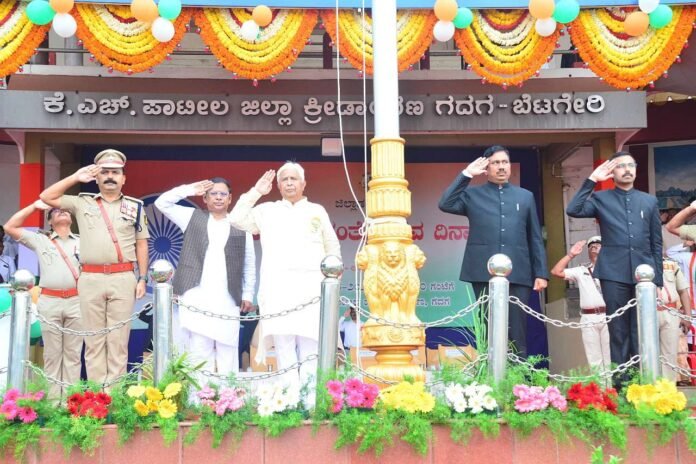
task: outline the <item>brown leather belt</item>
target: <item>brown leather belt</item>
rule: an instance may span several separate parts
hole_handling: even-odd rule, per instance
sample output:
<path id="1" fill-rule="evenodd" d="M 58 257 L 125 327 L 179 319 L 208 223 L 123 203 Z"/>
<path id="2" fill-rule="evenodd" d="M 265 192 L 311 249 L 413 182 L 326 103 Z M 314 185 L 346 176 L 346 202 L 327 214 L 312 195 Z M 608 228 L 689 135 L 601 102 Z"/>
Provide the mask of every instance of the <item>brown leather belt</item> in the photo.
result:
<path id="1" fill-rule="evenodd" d="M 70 298 L 78 295 L 78 288 L 62 289 L 57 289 L 41 288 L 41 295 L 56 297 L 61 298 Z"/>
<path id="2" fill-rule="evenodd" d="M 596 307 L 594 308 L 582 308 L 581 310 L 581 314 L 602 314 L 606 313 L 606 307 Z"/>
<path id="3" fill-rule="evenodd" d="M 81 268 L 83 273 L 93 273 L 108 274 L 126 272 L 134 270 L 134 264 L 131 262 L 124 262 L 126 263 L 104 264 L 93 265 L 91 264 L 83 264 Z"/>

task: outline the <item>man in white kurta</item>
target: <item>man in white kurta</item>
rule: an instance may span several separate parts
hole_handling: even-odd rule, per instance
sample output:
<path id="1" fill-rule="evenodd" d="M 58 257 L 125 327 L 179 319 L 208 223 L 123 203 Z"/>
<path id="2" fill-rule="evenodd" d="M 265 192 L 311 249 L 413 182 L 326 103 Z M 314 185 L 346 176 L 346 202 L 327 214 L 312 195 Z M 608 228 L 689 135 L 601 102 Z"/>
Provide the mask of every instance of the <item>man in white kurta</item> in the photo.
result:
<path id="1" fill-rule="evenodd" d="M 288 162 L 278 170 L 277 181 L 282 200 L 255 205 L 260 198 L 271 191 L 275 173 L 272 169 L 265 173 L 251 190 L 241 196 L 229 216 L 230 223 L 234 226 L 255 234 L 260 233 L 262 255 L 258 301 L 260 313 L 264 315 L 278 313 L 305 303 L 320 295 L 323 276 L 320 269 L 321 261 L 328 255 L 340 256 L 340 245 L 326 210 L 321 205 L 309 202 L 303 194 L 306 185 L 303 168 L 299 164 Z M 261 320 L 259 327 L 259 349 L 257 353 L 257 362 L 264 362 L 266 350 L 274 344 L 279 369 L 284 369 L 299 361 L 303 361 L 298 375 L 292 371 L 285 374 L 284 382 L 310 384 L 316 373 L 316 360 L 304 363 L 305 358 L 318 352 L 319 322 L 319 302 L 297 312 L 292 312 L 286 316 Z M 314 388 L 310 385 L 310 393 L 304 401 L 309 407 L 313 406 L 314 398 L 313 394 Z"/>
<path id="2" fill-rule="evenodd" d="M 189 196 L 202 196 L 209 213 L 207 222 L 208 246 L 205 253 L 199 284 L 181 295 L 182 303 L 178 315 L 180 331 L 178 344 L 180 351 L 188 351 L 195 363 L 206 362 L 204 369 L 213 371 L 217 365 L 217 372 L 224 375 L 239 370 L 238 348 L 239 336 L 239 320 L 225 320 L 206 316 L 189 310 L 186 305 L 217 314 L 239 316 L 241 312 L 251 310 L 256 279 L 255 253 L 251 234 L 246 234 L 242 283 L 242 302 L 235 301 L 228 289 L 228 279 L 225 247 L 230 235 L 230 224 L 225 217 L 231 201 L 228 183 L 223 179 L 216 178 L 191 184 L 183 185 L 162 194 L 155 202 L 155 206 L 185 233 L 195 212 L 195 208 L 176 205 L 179 201 Z"/>

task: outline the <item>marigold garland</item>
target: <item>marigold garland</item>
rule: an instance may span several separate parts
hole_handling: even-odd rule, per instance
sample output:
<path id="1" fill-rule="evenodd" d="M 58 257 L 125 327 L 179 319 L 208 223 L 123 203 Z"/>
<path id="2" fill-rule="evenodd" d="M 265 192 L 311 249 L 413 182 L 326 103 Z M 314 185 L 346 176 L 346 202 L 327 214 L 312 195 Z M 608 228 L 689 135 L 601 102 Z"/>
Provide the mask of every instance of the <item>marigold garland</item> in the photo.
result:
<path id="1" fill-rule="evenodd" d="M 195 20 L 203 40 L 217 58 L 222 66 L 242 77 L 253 79 L 263 79 L 270 78 L 284 71 L 295 62 L 310 37 L 317 22 L 318 12 L 312 9 L 274 10 L 273 20 L 268 26 L 262 29 L 258 37 L 253 43 L 242 38 L 240 30 L 243 23 L 251 18 L 251 13 L 245 9 L 224 9 L 204 8 L 196 11 Z"/>
<path id="2" fill-rule="evenodd" d="M 28 20 L 25 12 L 27 4 L 16 0 L 2 0 L 0 4 L 0 78 L 15 72 L 30 59 L 47 34 L 50 25 L 40 26 L 35 25 Z"/>
<path id="3" fill-rule="evenodd" d="M 607 9 L 584 10 L 570 26 L 570 36 L 581 57 L 588 65 L 591 70 L 609 84 L 619 89 L 637 89 L 650 84 L 662 76 L 677 59 L 693 29 L 693 23 L 696 18 L 696 8 L 672 6 L 673 18 L 670 24 L 658 30 L 650 28 L 646 33 L 638 37 L 628 37 L 623 30 L 623 20 L 626 14 L 621 8 Z"/>
<path id="4" fill-rule="evenodd" d="M 454 40 L 466 61 L 471 66 L 471 70 L 483 77 L 486 81 L 504 86 L 520 84 L 534 75 L 548 60 L 554 51 L 559 34 L 558 30 L 548 37 L 542 37 L 534 30 L 534 20 L 527 10 L 479 10 L 474 12 L 474 20 L 469 28 L 458 30 L 455 34 Z"/>
<path id="5" fill-rule="evenodd" d="M 105 66 L 128 74 L 146 71 L 161 63 L 170 55 L 182 38 L 192 15 L 192 9 L 183 9 L 179 17 L 174 21 L 175 33 L 174 37 L 168 43 L 162 43 L 156 40 L 151 33 L 149 25 L 136 20 L 132 15 L 128 6 L 86 4 L 77 4 L 74 16 L 78 24 L 77 36 L 96 59 Z"/>
<path id="6" fill-rule="evenodd" d="M 365 70 L 370 76 L 373 72 L 372 24 L 371 17 L 365 16 L 365 31 L 363 31 L 361 14 L 353 9 L 343 9 L 339 11 L 338 26 L 335 11 L 331 10 L 323 10 L 321 14 L 324 26 L 334 43 L 338 42 L 341 54 L 355 68 L 359 70 L 363 69 L 363 47 L 365 55 Z M 432 30 L 437 19 L 432 11 L 414 10 L 398 10 L 397 15 L 397 52 L 399 72 L 407 70 L 414 64 L 419 61 L 430 45 L 433 38 Z M 336 37 L 337 28 L 340 34 L 339 41 Z"/>

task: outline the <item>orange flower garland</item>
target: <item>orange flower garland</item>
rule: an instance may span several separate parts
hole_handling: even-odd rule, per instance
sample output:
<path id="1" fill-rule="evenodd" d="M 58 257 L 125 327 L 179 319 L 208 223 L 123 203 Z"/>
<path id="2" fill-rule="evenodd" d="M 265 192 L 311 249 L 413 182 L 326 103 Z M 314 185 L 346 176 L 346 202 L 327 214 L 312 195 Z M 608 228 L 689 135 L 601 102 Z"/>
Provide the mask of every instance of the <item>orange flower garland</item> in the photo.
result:
<path id="1" fill-rule="evenodd" d="M 254 42 L 250 42 L 242 38 L 240 30 L 242 24 L 251 18 L 251 13 L 244 9 L 221 9 L 205 8 L 197 10 L 195 17 L 196 24 L 200 27 L 200 34 L 204 42 L 224 67 L 242 77 L 255 80 L 271 78 L 284 71 L 295 62 L 310 37 L 317 22 L 318 12 L 312 9 L 300 10 L 273 10 L 273 18 L 270 24 L 261 30 L 258 38 Z"/>
<path id="2" fill-rule="evenodd" d="M 559 34 L 558 30 L 548 37 L 542 37 L 534 30 L 534 20 L 527 10 L 479 10 L 474 12 L 474 18 L 469 28 L 458 30 L 455 34 L 454 40 L 471 69 L 489 82 L 501 85 L 505 87 L 520 84 L 534 75 L 548 60 L 554 51 Z"/>
<path id="3" fill-rule="evenodd" d="M 696 8 L 672 6 L 673 18 L 670 24 L 658 30 L 650 29 L 640 37 L 629 37 L 624 34 L 623 23 L 626 13 L 620 9 L 602 9 L 582 11 L 570 28 L 570 36 L 582 59 L 588 64 L 590 69 L 612 86 L 622 89 L 637 89 L 652 83 L 666 73 L 670 66 L 676 61 L 693 29 L 693 24 L 696 17 Z"/>
<path id="4" fill-rule="evenodd" d="M 50 26 L 36 26 L 28 20 L 25 12 L 27 3 L 11 0 L 2 0 L 0 4 L 0 78 L 15 72 L 32 57 L 35 51 L 44 39 Z"/>
<path id="5" fill-rule="evenodd" d="M 186 31 L 186 26 L 189 22 L 192 14 L 191 9 L 183 9 L 179 16 L 174 22 L 175 34 L 171 41 L 164 43 L 157 41 L 152 35 L 149 25 L 136 20 L 132 15 L 128 6 L 85 4 L 77 4 L 74 16 L 78 25 L 77 36 L 97 60 L 105 66 L 129 74 L 146 71 L 161 63 L 174 50 Z"/>
<path id="6" fill-rule="evenodd" d="M 365 55 L 365 70 L 370 76 L 373 72 L 372 25 L 371 17 L 365 16 L 366 30 L 363 34 L 362 21 L 361 15 L 354 9 L 343 9 L 339 11 L 338 25 L 337 25 L 335 10 L 323 10 L 321 14 L 325 28 L 334 43 L 338 42 L 341 55 L 346 58 L 353 67 L 359 70 L 363 69 L 363 48 Z M 398 10 L 397 15 L 397 44 L 398 66 L 399 72 L 404 71 L 420 60 L 432 42 L 432 30 L 437 19 L 432 11 L 414 10 Z M 337 28 L 340 34 L 339 40 L 336 39 Z M 365 42 L 363 47 L 363 36 Z"/>

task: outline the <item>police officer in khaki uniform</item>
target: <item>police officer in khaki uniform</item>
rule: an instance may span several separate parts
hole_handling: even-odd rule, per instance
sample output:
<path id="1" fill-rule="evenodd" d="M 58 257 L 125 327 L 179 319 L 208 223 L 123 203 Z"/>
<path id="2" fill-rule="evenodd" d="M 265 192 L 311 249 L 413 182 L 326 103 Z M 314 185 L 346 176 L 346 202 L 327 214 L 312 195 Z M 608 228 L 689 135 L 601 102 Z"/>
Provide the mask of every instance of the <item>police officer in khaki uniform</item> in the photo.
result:
<path id="1" fill-rule="evenodd" d="M 690 313 L 690 305 L 689 286 L 677 262 L 668 258 L 663 258 L 663 287 L 658 289 L 658 297 L 663 305 L 658 305 L 658 323 L 660 342 L 660 354 L 666 358 L 672 365 L 677 365 L 677 357 L 680 331 L 689 329 L 690 324 L 670 313 L 666 308 L 667 307 L 677 310 L 684 315 Z M 676 382 L 676 372 L 663 362 L 662 367 L 662 377 Z"/>
<path id="2" fill-rule="evenodd" d="M 6 233 L 11 237 L 35 252 L 39 262 L 41 294 L 39 298 L 37 308 L 40 315 L 57 325 L 75 330 L 82 330 L 81 315 L 77 284 L 79 276 L 79 238 L 70 231 L 72 220 L 69 212 L 54 207 L 48 211 L 47 219 L 52 231 L 47 234 L 42 231 L 33 232 L 22 227 L 25 220 L 37 210 L 46 210 L 50 207 L 38 199 L 36 202 L 14 214 L 4 226 Z M 44 370 L 47 375 L 67 383 L 74 384 L 80 381 L 82 337 L 62 333 L 52 328 L 44 326 L 42 332 L 44 347 Z M 59 385 L 52 384 L 50 391 L 51 397 L 60 398 L 63 392 Z"/>
<path id="3" fill-rule="evenodd" d="M 67 210 L 75 216 L 81 235 L 80 260 L 82 264 L 82 272 L 78 284 L 84 327 L 88 330 L 96 330 L 111 326 L 131 316 L 135 299 L 145 295 L 148 260 L 148 233 L 146 217 L 142 202 L 135 198 L 124 196 L 121 191 L 126 180 L 125 171 L 126 156 L 118 150 L 108 149 L 97 154 L 94 160 L 95 164 L 81 168 L 74 174 L 47 188 L 41 195 L 42 200 L 52 206 Z M 86 350 L 85 356 L 88 379 L 100 383 L 109 382 L 126 372 L 130 324 L 106 335 L 85 337 Z M 79 183 L 87 183 L 95 180 L 100 194 L 82 193 L 78 196 L 64 195 L 67 190 Z M 134 271 L 136 260 L 141 277 L 136 278 Z"/>

